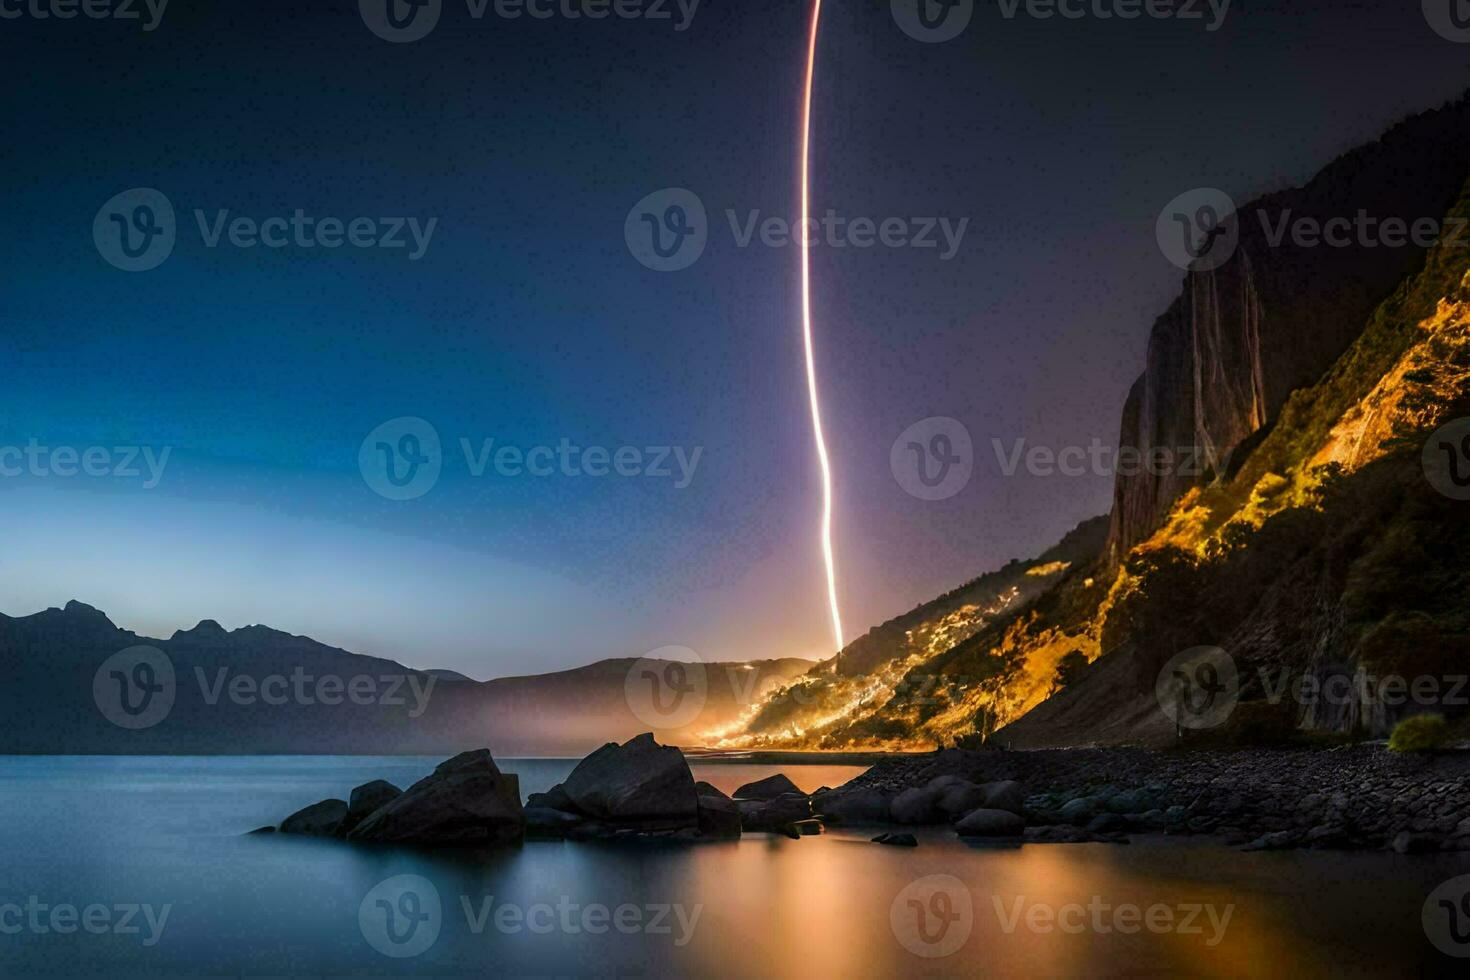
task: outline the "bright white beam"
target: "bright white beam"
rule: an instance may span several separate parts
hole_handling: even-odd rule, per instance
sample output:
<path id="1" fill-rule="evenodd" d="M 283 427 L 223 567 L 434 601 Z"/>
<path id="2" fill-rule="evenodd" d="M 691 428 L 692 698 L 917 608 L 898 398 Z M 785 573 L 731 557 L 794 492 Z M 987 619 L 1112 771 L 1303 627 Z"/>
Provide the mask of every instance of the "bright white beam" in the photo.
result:
<path id="1" fill-rule="evenodd" d="M 839 654 L 843 647 L 843 633 L 837 597 L 836 576 L 831 530 L 833 506 L 833 492 L 831 470 L 822 427 L 817 385 L 811 310 L 810 265 L 811 237 L 809 233 L 810 161 L 810 144 L 812 105 L 817 42 L 822 0 L 814 0 L 810 29 L 802 122 L 800 171 L 802 233 L 801 262 L 802 313 L 807 377 L 813 428 L 822 477 L 824 499 L 821 541 L 825 564 L 835 650 Z"/>

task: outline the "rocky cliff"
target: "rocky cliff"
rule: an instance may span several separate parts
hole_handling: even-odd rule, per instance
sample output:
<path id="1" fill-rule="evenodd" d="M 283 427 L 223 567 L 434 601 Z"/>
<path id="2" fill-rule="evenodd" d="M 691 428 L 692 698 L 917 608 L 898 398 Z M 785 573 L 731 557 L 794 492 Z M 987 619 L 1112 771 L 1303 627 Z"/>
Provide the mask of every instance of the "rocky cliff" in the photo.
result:
<path id="1" fill-rule="evenodd" d="M 1233 458 L 1276 419 L 1292 391 L 1315 383 L 1356 338 L 1375 307 L 1424 261 L 1423 235 L 1395 246 L 1389 219 L 1399 219 L 1407 228 L 1441 221 L 1470 172 L 1470 103 L 1465 100 L 1403 121 L 1374 143 L 1353 150 L 1329 165 L 1307 184 L 1245 203 L 1227 223 L 1215 247 L 1235 249 L 1221 265 L 1208 253 L 1186 277 L 1179 296 L 1152 327 L 1144 372 L 1130 390 L 1120 427 L 1119 444 L 1139 451 L 1196 452 L 1212 464 L 1204 474 L 1144 471 L 1116 478 L 1109 549 L 1115 561 L 1153 533 L 1174 502 L 1191 487 L 1229 469 Z M 1338 218 L 1331 241 L 1310 232 Z"/>

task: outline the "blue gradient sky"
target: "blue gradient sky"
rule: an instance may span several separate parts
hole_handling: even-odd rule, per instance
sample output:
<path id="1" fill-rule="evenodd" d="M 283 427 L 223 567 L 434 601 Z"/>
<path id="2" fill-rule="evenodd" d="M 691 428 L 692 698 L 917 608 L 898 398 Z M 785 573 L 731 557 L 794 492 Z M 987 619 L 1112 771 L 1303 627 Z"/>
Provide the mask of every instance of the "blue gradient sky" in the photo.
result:
<path id="1" fill-rule="evenodd" d="M 710 659 L 830 654 L 817 525 L 821 502 L 805 407 L 793 248 L 735 247 L 723 211 L 791 216 L 804 7 L 784 0 L 706 0 L 687 32 L 648 22 L 470 21 L 458 6 L 420 43 L 390 46 L 369 33 L 345 1 L 282 13 L 249 2 L 177 3 L 153 33 L 109 22 L 6 21 L 0 42 L 11 77 L 26 79 L 4 106 L 0 444 L 172 446 L 163 483 L 77 477 L 1 478 L 0 610 L 16 616 L 79 597 L 138 631 L 163 636 L 208 617 L 232 627 L 259 622 L 357 650 L 484 677 L 543 671 L 679 643 Z M 1416 10 L 1352 9 L 1329 3 L 1251 4 L 1213 34 L 1174 22 L 1004 21 L 987 5 L 961 40 L 924 46 L 900 33 L 883 4 L 834 3 L 823 33 L 816 113 L 815 208 L 856 216 L 969 216 L 969 234 L 953 262 L 922 251 L 816 249 L 817 339 L 837 486 L 836 541 L 848 638 L 1009 558 L 1034 554 L 1110 503 L 1107 477 L 1003 478 L 989 440 L 1060 446 L 1115 440 L 1123 398 L 1142 365 L 1147 331 L 1181 278 L 1153 244 L 1157 209 L 1192 186 L 1218 185 L 1239 199 L 1304 179 L 1335 155 L 1467 86 L 1465 49 L 1434 36 Z M 250 215 L 413 215 L 440 219 L 429 252 L 206 249 L 191 225 L 193 208 Z M 470 477 L 455 449 L 459 437 L 515 444 L 702 446 L 696 480 Z M 89 236 L 94 213 L 112 195 L 137 185 L 162 189 L 182 215 L 179 246 L 158 270 L 127 275 L 102 262 Z M 429 419 L 450 449 L 443 478 L 426 497 L 397 503 L 372 494 L 357 469 L 358 444 L 376 425 L 400 415 Z M 633 202 L 668 185 L 695 189 L 712 214 L 711 245 L 692 269 L 659 275 L 631 258 L 621 232 Z M 976 478 L 954 499 L 928 503 L 906 495 L 889 473 L 889 446 L 909 424 L 935 414 L 962 419 L 977 442 Z"/>

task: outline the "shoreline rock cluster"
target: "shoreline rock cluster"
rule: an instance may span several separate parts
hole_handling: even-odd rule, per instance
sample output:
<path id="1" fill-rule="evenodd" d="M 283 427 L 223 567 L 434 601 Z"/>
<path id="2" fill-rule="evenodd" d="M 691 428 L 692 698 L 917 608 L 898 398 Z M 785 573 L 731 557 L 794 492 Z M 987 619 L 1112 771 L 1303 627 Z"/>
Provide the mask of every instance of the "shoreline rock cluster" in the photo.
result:
<path id="1" fill-rule="evenodd" d="M 891 801 L 893 818 L 901 823 L 908 814 L 900 800 L 913 800 L 914 787 L 929 788 L 951 777 L 972 781 L 1006 779 L 1024 787 L 1022 839 L 1028 842 L 1126 841 L 1128 834 L 1203 835 L 1246 850 L 1275 850 L 1299 848 L 1392 849 L 1401 853 L 1470 850 L 1470 753 L 1397 754 L 1375 743 L 1324 750 L 1163 751 L 1131 748 L 1041 750 L 1020 752 L 947 750 L 929 755 L 884 761 L 842 787 L 844 794 Z"/>
<path id="2" fill-rule="evenodd" d="M 279 832 L 370 842 L 439 846 L 516 846 L 526 839 L 584 841 L 665 838 L 689 841 L 733 840 L 752 832 L 799 837 L 823 833 L 828 825 L 884 829 L 873 841 L 891 846 L 917 846 L 918 839 L 904 828 L 949 826 L 960 838 L 1010 843 L 1127 843 L 1131 834 L 1200 835 L 1249 850 L 1302 848 L 1383 849 L 1407 852 L 1470 850 L 1470 753 L 1405 757 L 1371 744 L 1328 750 L 1157 751 L 1141 749 L 1076 749 L 1017 752 L 951 750 L 883 761 L 843 786 L 807 794 L 782 773 L 742 786 L 731 796 L 694 777 L 682 752 L 645 734 L 620 745 L 611 742 L 582 760 L 562 783 L 521 803 L 516 776 L 500 772 L 486 748 L 459 754 L 404 791 L 380 779 L 355 788 L 349 800 L 326 799 L 287 816 Z"/>

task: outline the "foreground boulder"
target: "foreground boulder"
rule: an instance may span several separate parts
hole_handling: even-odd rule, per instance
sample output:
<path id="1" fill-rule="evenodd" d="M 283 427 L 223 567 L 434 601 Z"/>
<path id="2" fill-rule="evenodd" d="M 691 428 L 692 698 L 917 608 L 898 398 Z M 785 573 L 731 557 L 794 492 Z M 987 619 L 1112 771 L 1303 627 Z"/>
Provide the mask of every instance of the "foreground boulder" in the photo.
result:
<path id="1" fill-rule="evenodd" d="M 703 781 L 695 783 L 698 803 L 698 830 L 701 837 L 721 839 L 738 839 L 742 833 L 741 813 L 736 803 L 710 784 Z"/>
<path id="2" fill-rule="evenodd" d="M 281 833 L 315 836 L 335 836 L 348 812 L 348 803 L 339 799 L 327 799 L 299 810 L 286 818 L 279 827 Z"/>
<path id="3" fill-rule="evenodd" d="M 369 815 L 348 834 L 349 840 L 430 845 L 479 846 L 518 844 L 524 839 L 525 821 L 516 775 L 500 773 L 487 749 L 462 753 L 441 764 L 435 771 Z"/>
<path id="4" fill-rule="evenodd" d="M 346 815 L 337 832 L 344 837 L 375 811 L 402 794 L 402 790 L 394 785 L 384 780 L 375 780 L 356 787 L 351 794 Z"/>
<path id="5" fill-rule="evenodd" d="M 698 799 L 692 774 L 682 753 L 676 747 L 659 745 L 649 732 L 621 744 L 608 743 L 581 761 L 563 783 L 547 795 L 563 794 L 576 813 L 599 821 L 611 823 L 640 823 L 670 827 L 694 827 L 697 823 Z"/>
<path id="6" fill-rule="evenodd" d="M 733 793 L 736 799 L 746 800 L 769 801 L 788 794 L 805 795 L 786 775 L 778 773 L 769 777 L 741 786 Z"/>
<path id="7" fill-rule="evenodd" d="M 845 789 L 841 788 L 812 796 L 812 808 L 829 823 L 850 825 L 885 824 L 890 821 L 890 800 L 884 793 L 875 788 Z"/>
<path id="8" fill-rule="evenodd" d="M 737 800 L 743 830 L 749 832 L 761 832 L 784 833 L 794 824 L 812 817 L 810 802 L 804 794 L 797 793 L 784 795 L 768 801 Z"/>

